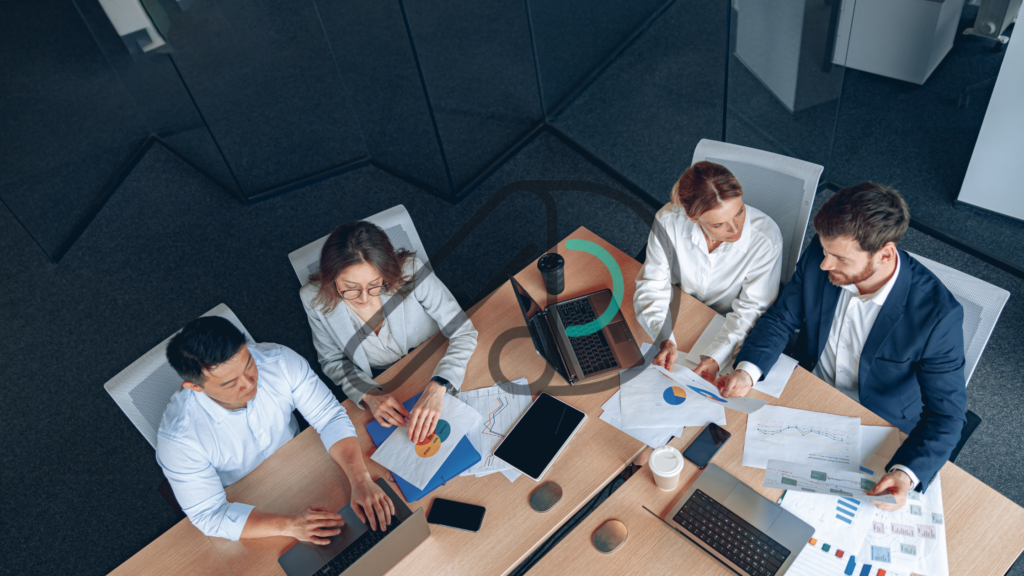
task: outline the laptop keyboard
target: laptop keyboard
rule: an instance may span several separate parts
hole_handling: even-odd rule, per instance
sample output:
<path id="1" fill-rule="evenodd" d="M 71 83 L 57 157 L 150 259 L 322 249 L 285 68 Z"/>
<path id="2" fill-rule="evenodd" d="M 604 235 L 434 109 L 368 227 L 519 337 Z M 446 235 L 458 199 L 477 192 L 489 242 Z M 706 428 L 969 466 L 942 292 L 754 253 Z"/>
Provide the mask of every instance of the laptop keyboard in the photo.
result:
<path id="1" fill-rule="evenodd" d="M 579 337 L 569 337 L 574 352 L 585 376 L 609 369 L 618 367 L 611 348 L 601 330 L 588 335 Z M 558 314 L 565 327 L 582 325 L 595 320 L 596 316 L 587 298 L 563 303 L 557 305 Z"/>
<path id="2" fill-rule="evenodd" d="M 698 489 L 691 496 L 673 519 L 716 551 L 752 576 L 774 576 L 790 554 L 788 550 Z"/>
<path id="3" fill-rule="evenodd" d="M 331 560 L 326 566 L 315 572 L 313 576 L 336 576 L 341 574 L 396 528 L 401 522 L 398 517 L 393 515 L 392 522 L 387 531 L 375 530 L 369 530 L 364 533 Z"/>

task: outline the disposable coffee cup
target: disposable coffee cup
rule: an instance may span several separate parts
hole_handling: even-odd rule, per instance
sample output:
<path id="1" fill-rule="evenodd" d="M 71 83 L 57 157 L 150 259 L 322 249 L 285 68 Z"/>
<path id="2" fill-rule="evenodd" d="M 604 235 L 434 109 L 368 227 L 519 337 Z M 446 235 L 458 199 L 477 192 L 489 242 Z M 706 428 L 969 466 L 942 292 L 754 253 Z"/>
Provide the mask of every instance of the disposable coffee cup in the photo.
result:
<path id="1" fill-rule="evenodd" d="M 556 253 L 549 253 L 542 256 L 538 261 L 537 265 L 544 281 L 547 292 L 552 295 L 556 295 L 561 294 L 564 290 L 564 258 L 560 255 Z"/>
<path id="2" fill-rule="evenodd" d="M 678 483 L 680 474 L 684 465 L 683 455 L 675 448 L 671 446 L 663 446 L 653 450 L 649 460 L 649 465 L 654 477 L 656 485 L 661 489 L 667 491 L 674 490 Z"/>

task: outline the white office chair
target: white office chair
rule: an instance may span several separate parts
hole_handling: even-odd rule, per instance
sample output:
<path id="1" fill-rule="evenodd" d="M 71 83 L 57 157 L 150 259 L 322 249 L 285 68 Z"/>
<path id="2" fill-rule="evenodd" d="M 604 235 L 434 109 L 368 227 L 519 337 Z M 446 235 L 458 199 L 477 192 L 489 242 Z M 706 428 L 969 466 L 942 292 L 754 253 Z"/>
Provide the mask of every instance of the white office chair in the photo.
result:
<path id="1" fill-rule="evenodd" d="M 182 380 L 168 363 L 164 354 L 173 334 L 130 365 L 105 384 L 104 387 L 113 399 L 151 445 L 156 448 L 157 433 L 164 410 L 171 397 L 181 386 Z M 253 342 L 252 338 L 236 316 L 225 304 L 220 304 L 202 316 L 220 316 L 230 321 L 244 333 L 247 342 Z"/>
<path id="2" fill-rule="evenodd" d="M 726 166 L 736 177 L 744 190 L 743 201 L 761 210 L 774 220 L 780 229 L 784 243 L 782 255 L 782 283 L 788 282 L 794 272 L 800 253 L 819 179 L 824 167 L 819 165 L 764 151 L 702 138 L 696 147 L 692 162 L 709 161 Z"/>
<path id="3" fill-rule="evenodd" d="M 375 224 L 384 230 L 396 250 L 404 248 L 415 253 L 415 256 L 425 264 L 429 264 L 427 253 L 419 237 L 411 218 L 404 205 L 398 205 L 389 209 L 364 219 L 364 220 Z M 290 253 L 288 257 L 302 286 L 308 282 L 310 276 L 318 272 L 321 250 L 329 234 Z"/>
<path id="4" fill-rule="evenodd" d="M 963 322 L 965 365 L 964 370 L 965 380 L 968 384 L 1004 306 L 1010 295 L 1008 291 L 952 268 L 915 254 L 910 254 L 927 268 L 947 287 L 964 309 L 964 318 Z"/>

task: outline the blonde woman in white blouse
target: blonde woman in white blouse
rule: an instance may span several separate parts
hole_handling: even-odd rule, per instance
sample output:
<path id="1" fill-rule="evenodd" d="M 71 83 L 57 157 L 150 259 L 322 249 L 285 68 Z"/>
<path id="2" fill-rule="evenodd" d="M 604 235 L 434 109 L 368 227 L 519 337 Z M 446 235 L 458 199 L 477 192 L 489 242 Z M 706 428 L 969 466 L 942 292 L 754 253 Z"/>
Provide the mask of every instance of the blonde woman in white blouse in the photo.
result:
<path id="1" fill-rule="evenodd" d="M 301 290 L 300 295 L 313 335 L 313 341 L 323 370 L 357 406 L 369 408 L 382 426 L 408 426 L 408 438 L 417 443 L 432 434 L 439 419 L 444 393 L 460 391 L 468 362 L 476 346 L 477 330 L 441 281 L 409 251 L 396 251 L 385 233 L 372 223 L 360 221 L 341 225 L 330 234 L 322 249 L 319 270 Z M 440 330 L 449 340 L 449 345 L 411 413 L 374 381 L 374 377 Z"/>
<path id="2" fill-rule="evenodd" d="M 701 361 L 694 371 L 713 383 L 726 360 L 743 341 L 759 317 L 777 297 L 780 286 L 782 239 L 778 226 L 764 213 L 743 203 L 741 185 L 728 169 L 718 164 L 702 161 L 687 169 L 673 188 L 671 202 L 658 211 L 650 234 L 645 262 L 636 278 L 637 288 L 634 297 L 635 313 L 660 350 L 653 363 L 671 370 L 678 354 L 670 314 L 673 284 L 725 316 L 726 322 L 711 344 L 699 352 Z"/>

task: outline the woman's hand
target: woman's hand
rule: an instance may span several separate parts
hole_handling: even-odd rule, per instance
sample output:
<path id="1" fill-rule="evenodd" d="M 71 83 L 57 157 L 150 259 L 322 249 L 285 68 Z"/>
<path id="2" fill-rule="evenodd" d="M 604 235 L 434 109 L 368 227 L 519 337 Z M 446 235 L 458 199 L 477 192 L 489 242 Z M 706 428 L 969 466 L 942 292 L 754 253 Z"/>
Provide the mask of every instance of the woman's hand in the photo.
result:
<path id="1" fill-rule="evenodd" d="M 414 407 L 411 413 L 408 435 L 409 440 L 418 444 L 434 433 L 443 405 L 443 398 L 446 391 L 446 387 L 434 381 L 428 383 L 426 388 Z"/>
<path id="2" fill-rule="evenodd" d="M 652 363 L 653 365 L 661 367 L 670 372 L 671 372 L 678 355 L 678 352 L 675 343 L 669 339 L 665 339 L 661 344 L 659 353 L 655 357 Z"/>
<path id="3" fill-rule="evenodd" d="M 717 378 L 720 367 L 716 360 L 710 357 L 704 357 L 698 365 L 694 368 L 694 372 L 699 376 L 710 383 L 714 383 Z"/>
<path id="4" fill-rule="evenodd" d="M 407 419 L 411 416 L 409 413 L 392 395 L 385 393 L 374 393 L 376 390 L 363 396 L 363 401 L 366 406 L 372 413 L 375 419 L 384 427 L 389 427 L 393 425 L 401 427 L 410 425 Z"/>

